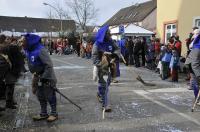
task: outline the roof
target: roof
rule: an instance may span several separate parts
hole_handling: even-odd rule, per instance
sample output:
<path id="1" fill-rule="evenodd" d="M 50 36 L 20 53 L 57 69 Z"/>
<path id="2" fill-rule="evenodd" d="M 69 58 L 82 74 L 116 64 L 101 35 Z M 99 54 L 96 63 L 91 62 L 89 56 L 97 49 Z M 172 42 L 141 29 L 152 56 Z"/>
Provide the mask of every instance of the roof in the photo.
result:
<path id="1" fill-rule="evenodd" d="M 124 33 L 127 34 L 139 34 L 137 35 L 142 34 L 155 34 L 153 32 L 145 29 L 141 27 L 137 26 L 133 24 L 132 24 L 128 25 L 128 26 L 124 28 Z M 110 28 L 111 34 L 119 34 L 119 26 L 116 27 L 111 29 Z"/>
<path id="2" fill-rule="evenodd" d="M 150 0 L 152 1 L 148 1 L 140 4 L 133 5 L 125 8 L 123 8 L 120 10 L 103 25 L 106 25 L 107 24 L 111 26 L 116 25 L 124 24 L 129 23 L 140 22 L 144 20 L 149 14 L 157 8 L 157 0 Z"/>
<path id="3" fill-rule="evenodd" d="M 16 32 L 25 32 L 26 29 L 26 32 L 34 32 L 34 31 L 38 32 L 42 32 L 59 31 L 60 29 L 60 20 L 58 19 L 51 19 L 39 18 L 21 17 L 14 17 L 4 16 L 0 16 L 0 30 L 7 31 L 12 31 L 14 30 Z M 76 29 L 75 22 L 74 20 L 62 20 L 62 23 L 63 31 L 73 31 Z"/>

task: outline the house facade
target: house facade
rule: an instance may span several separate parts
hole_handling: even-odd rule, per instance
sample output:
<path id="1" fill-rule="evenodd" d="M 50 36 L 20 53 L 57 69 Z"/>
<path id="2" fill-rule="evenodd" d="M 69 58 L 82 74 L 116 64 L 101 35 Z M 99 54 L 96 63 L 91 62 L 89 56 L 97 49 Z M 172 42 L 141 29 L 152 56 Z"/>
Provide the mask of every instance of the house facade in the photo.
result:
<path id="1" fill-rule="evenodd" d="M 185 56 L 186 51 L 185 40 L 188 36 L 189 33 L 192 32 L 192 28 L 195 26 L 196 26 L 200 27 L 200 13 L 199 9 L 200 1 L 198 0 L 157 0 L 157 36 L 160 37 L 162 42 L 165 43 L 166 43 L 169 37 L 173 35 L 179 35 L 181 40 L 183 44 L 182 49 L 183 50 L 182 55 Z"/>

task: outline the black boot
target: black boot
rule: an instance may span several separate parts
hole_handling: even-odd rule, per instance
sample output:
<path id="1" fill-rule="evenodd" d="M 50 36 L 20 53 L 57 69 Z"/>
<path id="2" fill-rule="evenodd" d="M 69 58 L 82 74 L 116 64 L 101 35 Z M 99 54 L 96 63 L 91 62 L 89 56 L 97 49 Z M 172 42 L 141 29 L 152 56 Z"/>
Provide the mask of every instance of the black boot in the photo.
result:
<path id="1" fill-rule="evenodd" d="M 105 112 L 112 112 L 111 106 L 107 105 L 109 106 L 104 107 L 106 106 L 102 106 L 102 110 L 106 109 L 105 110 Z"/>
<path id="2" fill-rule="evenodd" d="M 6 91 L 6 108 L 12 109 L 16 109 L 18 108 L 14 105 L 17 103 L 14 103 L 14 98 L 13 97 L 15 84 L 8 84 L 6 88 L 7 88 Z"/>

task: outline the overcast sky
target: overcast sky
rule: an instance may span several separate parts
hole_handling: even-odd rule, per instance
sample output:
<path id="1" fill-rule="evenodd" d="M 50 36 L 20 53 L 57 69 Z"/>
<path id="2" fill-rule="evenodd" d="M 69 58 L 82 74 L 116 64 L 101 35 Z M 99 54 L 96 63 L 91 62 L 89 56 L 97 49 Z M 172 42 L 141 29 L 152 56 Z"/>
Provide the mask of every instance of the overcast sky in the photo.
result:
<path id="1" fill-rule="evenodd" d="M 50 9 L 42 4 L 44 2 L 54 5 L 56 1 L 63 5 L 65 0 L 0 0 L 0 15 L 3 16 L 16 16 L 25 17 L 23 16 L 32 17 L 43 18 L 47 18 L 47 11 L 48 13 Z M 98 24 L 102 24 L 115 14 L 116 12 L 122 8 L 129 6 L 133 4 L 147 1 L 149 0 L 94 0 L 94 3 L 97 9 L 99 9 L 97 20 L 95 23 Z"/>

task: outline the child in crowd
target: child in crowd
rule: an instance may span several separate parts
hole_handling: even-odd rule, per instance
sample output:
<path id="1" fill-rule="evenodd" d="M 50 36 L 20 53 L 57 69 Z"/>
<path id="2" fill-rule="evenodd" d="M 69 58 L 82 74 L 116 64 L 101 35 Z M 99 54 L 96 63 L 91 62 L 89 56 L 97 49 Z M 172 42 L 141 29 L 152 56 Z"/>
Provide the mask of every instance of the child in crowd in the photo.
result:
<path id="1" fill-rule="evenodd" d="M 172 55 L 170 63 L 170 67 L 169 65 L 171 74 L 172 82 L 178 82 L 178 76 L 179 62 L 179 56 L 176 48 L 175 48 L 173 49 L 172 50 Z"/>
<path id="2" fill-rule="evenodd" d="M 165 49 L 164 54 L 161 60 L 162 66 L 162 70 L 161 74 L 162 72 L 161 76 L 162 80 L 164 80 L 168 78 L 169 76 L 169 65 L 171 60 L 171 56 L 172 56 L 170 51 L 167 45 L 166 47 L 166 51 Z"/>

